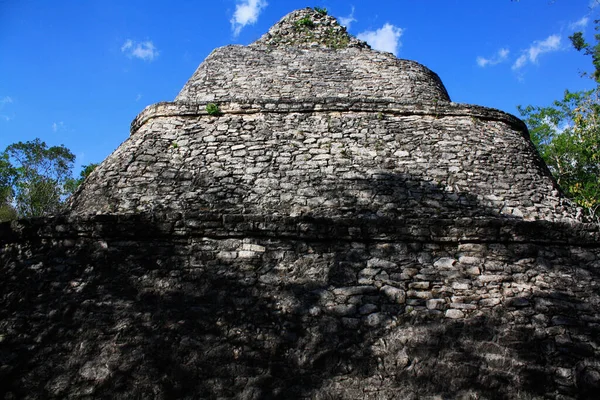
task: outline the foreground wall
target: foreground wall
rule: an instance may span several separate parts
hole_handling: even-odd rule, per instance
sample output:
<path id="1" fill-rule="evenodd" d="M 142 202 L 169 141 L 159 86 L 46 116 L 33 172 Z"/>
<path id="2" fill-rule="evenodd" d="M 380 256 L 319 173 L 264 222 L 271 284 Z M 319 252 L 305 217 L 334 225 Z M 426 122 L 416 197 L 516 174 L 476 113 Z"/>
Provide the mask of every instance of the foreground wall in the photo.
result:
<path id="1" fill-rule="evenodd" d="M 288 218 L 208 214 L 175 214 L 43 219 L 0 225 L 0 398 L 84 397 L 105 398 L 325 398 L 424 398 L 435 395 L 457 398 L 593 398 L 600 390 L 600 250 L 597 227 L 508 220 L 363 220 Z"/>

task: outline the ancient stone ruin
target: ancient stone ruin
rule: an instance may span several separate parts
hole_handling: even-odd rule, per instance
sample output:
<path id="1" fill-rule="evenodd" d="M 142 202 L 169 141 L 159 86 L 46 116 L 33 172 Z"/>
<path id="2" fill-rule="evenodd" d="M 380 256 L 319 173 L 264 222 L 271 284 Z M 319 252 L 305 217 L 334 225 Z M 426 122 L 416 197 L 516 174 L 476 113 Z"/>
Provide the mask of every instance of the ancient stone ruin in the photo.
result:
<path id="1" fill-rule="evenodd" d="M 519 119 L 494 109 L 453 103 L 437 75 L 418 63 L 373 50 L 346 32 L 333 18 L 310 8 L 291 12 L 253 45 L 219 47 L 203 62 L 174 101 L 148 106 L 132 123 L 130 137 L 98 167 L 71 199 L 69 210 L 61 216 L 0 224 L 0 398 L 222 398 L 451 399 L 596 398 L 600 392 L 600 233 L 597 225 L 582 221 L 578 212 L 564 197 L 530 142 L 526 127 Z"/>

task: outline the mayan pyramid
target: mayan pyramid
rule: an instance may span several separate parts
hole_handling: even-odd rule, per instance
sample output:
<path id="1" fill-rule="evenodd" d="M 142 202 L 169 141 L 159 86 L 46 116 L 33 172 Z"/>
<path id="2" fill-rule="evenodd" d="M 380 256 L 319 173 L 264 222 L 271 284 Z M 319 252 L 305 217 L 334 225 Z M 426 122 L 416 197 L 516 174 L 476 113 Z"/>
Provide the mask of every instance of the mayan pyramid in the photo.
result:
<path id="1" fill-rule="evenodd" d="M 392 54 L 375 51 L 351 36 L 332 17 L 307 9 L 290 13 L 251 46 L 228 46 L 214 50 L 203 62 L 173 102 L 156 104 L 145 109 L 132 123 L 131 136 L 97 170 L 73 199 L 73 210 L 78 213 L 132 213 L 163 210 L 180 211 L 211 210 L 228 213 L 325 216 L 402 217 L 495 215 L 530 220 L 556 220 L 568 217 L 555 183 L 532 147 L 525 126 L 514 117 L 492 109 L 452 103 L 438 76 L 417 62 L 396 59 Z M 207 115 L 206 104 L 218 105 L 221 116 Z"/>
<path id="2" fill-rule="evenodd" d="M 65 215 L 0 224 L 0 398 L 409 399 L 596 399 L 600 390 L 600 236 L 599 226 L 581 221 L 578 210 L 566 200 L 533 146 L 523 121 L 501 111 L 452 102 L 439 76 L 420 64 L 373 50 L 320 10 L 308 8 L 288 13 L 254 44 L 217 48 L 203 61 L 174 101 L 147 106 L 132 122 L 130 136 L 88 178 L 71 199 Z"/>

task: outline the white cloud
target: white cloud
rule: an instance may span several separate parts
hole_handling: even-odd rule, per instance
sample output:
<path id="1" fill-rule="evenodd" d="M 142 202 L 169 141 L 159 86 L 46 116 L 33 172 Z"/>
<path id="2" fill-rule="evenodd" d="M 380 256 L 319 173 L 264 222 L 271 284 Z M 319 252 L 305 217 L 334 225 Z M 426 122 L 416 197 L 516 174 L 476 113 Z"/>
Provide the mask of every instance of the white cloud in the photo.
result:
<path id="1" fill-rule="evenodd" d="M 1 98 L 0 99 L 0 110 L 1 110 L 8 104 L 13 103 L 13 99 L 9 96 L 5 96 Z M 0 114 L 0 118 L 6 121 L 7 122 L 13 119 L 14 115 L 13 117 L 3 114 Z"/>
<path id="2" fill-rule="evenodd" d="M 538 57 L 542 54 L 560 50 L 561 41 L 561 37 L 556 34 L 550 36 L 542 41 L 535 41 L 515 62 L 512 67 L 513 70 L 517 70 L 521 68 L 529 62 L 533 63 L 537 63 Z"/>
<path id="3" fill-rule="evenodd" d="M 232 18 L 230 21 L 231 23 L 234 36 L 238 36 L 241 31 L 246 25 L 250 25 L 256 23 L 260 12 L 269 4 L 264 0 L 237 0 L 236 9 Z"/>
<path id="4" fill-rule="evenodd" d="M 130 39 L 129 39 L 122 45 L 121 50 L 123 52 L 125 52 L 133 47 L 133 41 Z"/>
<path id="5" fill-rule="evenodd" d="M 137 102 L 138 101 L 142 98 L 142 94 L 137 94 L 135 101 Z"/>
<path id="6" fill-rule="evenodd" d="M 583 29 L 586 27 L 589 21 L 589 18 L 587 17 L 583 17 L 579 20 L 574 22 L 569 25 L 570 29 L 574 30 Z"/>
<path id="7" fill-rule="evenodd" d="M 481 67 L 491 66 L 496 65 L 506 60 L 508 56 L 509 52 L 509 50 L 505 48 L 500 48 L 495 55 L 490 58 L 486 58 L 479 56 L 476 60 L 478 65 Z"/>
<path id="8" fill-rule="evenodd" d="M 352 23 L 358 21 L 354 18 L 354 14 L 355 8 L 353 5 L 351 8 L 351 14 L 346 17 L 339 17 L 339 21 L 342 26 L 344 26 L 349 29 Z"/>
<path id="9" fill-rule="evenodd" d="M 400 42 L 400 38 L 404 30 L 386 22 L 383 27 L 375 31 L 367 31 L 357 34 L 358 39 L 365 41 L 374 49 L 389 52 L 396 55 L 401 44 Z"/>
<path id="10" fill-rule="evenodd" d="M 527 56 L 526 54 L 522 54 L 515 62 L 512 67 L 513 70 L 517 70 L 523 67 L 527 62 Z"/>
<path id="11" fill-rule="evenodd" d="M 59 122 L 54 122 L 52 125 L 52 129 L 55 133 L 60 130 L 63 130 L 65 127 L 64 123 L 61 121 Z"/>
<path id="12" fill-rule="evenodd" d="M 7 104 L 13 103 L 13 99 L 9 96 L 4 96 L 6 97 L 0 98 L 0 109 L 1 109 Z"/>
<path id="13" fill-rule="evenodd" d="M 598 6 L 599 4 L 600 6 L 600 0 L 590 0 L 589 5 L 589 7 L 593 9 L 594 8 Z"/>
<path id="14" fill-rule="evenodd" d="M 121 47 L 121 52 L 122 52 L 128 55 L 128 57 L 135 57 L 145 61 L 153 61 L 159 54 L 159 52 L 154 45 L 152 41 L 146 41 L 138 43 L 128 38 Z"/>

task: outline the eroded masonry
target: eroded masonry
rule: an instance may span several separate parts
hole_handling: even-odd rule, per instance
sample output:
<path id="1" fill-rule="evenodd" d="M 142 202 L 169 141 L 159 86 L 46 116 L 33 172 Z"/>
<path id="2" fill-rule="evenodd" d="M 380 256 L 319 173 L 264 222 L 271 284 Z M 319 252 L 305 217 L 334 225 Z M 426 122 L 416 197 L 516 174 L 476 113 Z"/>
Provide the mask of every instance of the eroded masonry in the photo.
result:
<path id="1" fill-rule="evenodd" d="M 581 220 L 579 211 L 565 199 L 532 145 L 523 122 L 498 110 L 453 103 L 437 75 L 420 64 L 375 51 L 349 34 L 331 17 L 310 8 L 289 13 L 253 45 L 218 48 L 203 62 L 174 101 L 148 106 L 132 123 L 130 137 L 94 171 L 70 201 L 69 210 L 62 216 L 0 224 L 0 393 L 6 398 L 322 398 L 507 398 L 592 399 L 600 392 L 600 234 L 598 226 Z"/>

